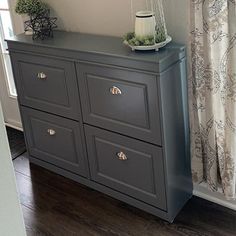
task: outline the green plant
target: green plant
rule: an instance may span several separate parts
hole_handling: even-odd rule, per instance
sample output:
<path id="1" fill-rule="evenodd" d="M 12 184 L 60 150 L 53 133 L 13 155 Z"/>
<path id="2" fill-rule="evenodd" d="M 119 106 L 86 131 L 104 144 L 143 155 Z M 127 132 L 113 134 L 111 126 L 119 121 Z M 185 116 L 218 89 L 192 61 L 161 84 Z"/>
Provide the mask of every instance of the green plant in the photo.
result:
<path id="1" fill-rule="evenodd" d="M 135 36 L 135 33 L 131 32 L 129 33 L 128 33 L 124 36 L 124 40 L 128 42 L 130 45 L 135 46 L 147 46 L 156 44 L 154 42 L 154 37 L 152 36 L 141 37 Z"/>
<path id="2" fill-rule="evenodd" d="M 162 25 L 161 27 L 157 29 L 156 34 L 156 43 L 162 42 L 166 40 L 166 36 L 165 29 Z"/>
<path id="3" fill-rule="evenodd" d="M 30 16 L 35 16 L 44 14 L 49 9 L 47 5 L 40 0 L 17 0 L 16 6 L 15 8 L 15 12 L 21 15 L 24 14 L 26 14 Z"/>
<path id="4" fill-rule="evenodd" d="M 124 36 L 124 40 L 128 42 L 129 45 L 136 46 L 150 46 L 156 44 L 154 43 L 159 43 L 165 41 L 166 39 L 165 33 L 164 30 L 159 29 L 156 33 L 155 38 L 151 34 L 151 36 L 140 37 L 136 36 L 134 32 L 130 32 L 128 33 Z"/>

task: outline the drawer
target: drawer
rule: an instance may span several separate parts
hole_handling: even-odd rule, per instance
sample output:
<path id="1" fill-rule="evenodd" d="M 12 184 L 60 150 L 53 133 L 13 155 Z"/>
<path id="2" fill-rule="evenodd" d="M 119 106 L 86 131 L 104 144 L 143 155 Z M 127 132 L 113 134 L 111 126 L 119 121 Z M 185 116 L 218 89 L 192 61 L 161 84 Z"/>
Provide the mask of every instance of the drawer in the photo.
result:
<path id="1" fill-rule="evenodd" d="M 23 107 L 21 108 L 26 138 L 27 141 L 29 154 L 34 157 L 62 168 L 83 176 L 87 176 L 88 168 L 87 163 L 85 159 L 84 147 L 84 143 L 82 131 L 78 122 L 59 117 L 42 112 L 41 112 L 28 108 Z"/>
<path id="2" fill-rule="evenodd" d="M 111 67 L 100 66 L 84 63 L 80 64 L 77 64 L 77 68 L 79 79 L 82 109 L 83 111 L 83 118 L 86 123 L 90 124 L 130 136 L 139 139 L 156 144 L 161 145 L 160 120 L 158 101 L 157 77 L 149 74 L 123 70 Z"/>
<path id="3" fill-rule="evenodd" d="M 26 54 L 15 53 L 11 52 L 11 58 L 13 66 L 16 85 L 20 104 L 63 116 L 77 120 L 80 120 L 80 104 L 79 95 L 76 78 L 76 72 L 74 63 L 72 62 L 46 57 L 37 56 Z"/>
<path id="4" fill-rule="evenodd" d="M 139 200 L 146 202 L 161 209 L 166 210 L 166 204 L 163 161 L 162 149 L 156 146 L 139 141 L 97 128 L 86 125 L 85 130 L 88 154 L 90 166 L 90 171 L 92 180 L 128 195 Z"/>

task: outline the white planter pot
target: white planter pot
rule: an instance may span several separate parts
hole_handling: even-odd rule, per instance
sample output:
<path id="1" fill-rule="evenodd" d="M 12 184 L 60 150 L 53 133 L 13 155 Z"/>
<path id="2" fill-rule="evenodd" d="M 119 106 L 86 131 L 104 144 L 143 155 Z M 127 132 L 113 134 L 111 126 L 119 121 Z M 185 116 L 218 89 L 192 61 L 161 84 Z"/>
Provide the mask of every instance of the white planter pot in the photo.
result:
<path id="1" fill-rule="evenodd" d="M 156 22 L 154 13 L 151 11 L 140 11 L 136 13 L 135 28 L 135 35 L 139 37 L 152 36 L 156 35 L 155 34 Z"/>
<path id="2" fill-rule="evenodd" d="M 29 16 L 25 14 L 26 15 L 22 15 L 22 18 L 23 22 L 30 20 L 30 17 Z M 30 29 L 25 30 L 25 35 L 33 35 L 33 30 L 29 28 Z M 24 23 L 24 27 L 25 29 L 25 25 Z"/>

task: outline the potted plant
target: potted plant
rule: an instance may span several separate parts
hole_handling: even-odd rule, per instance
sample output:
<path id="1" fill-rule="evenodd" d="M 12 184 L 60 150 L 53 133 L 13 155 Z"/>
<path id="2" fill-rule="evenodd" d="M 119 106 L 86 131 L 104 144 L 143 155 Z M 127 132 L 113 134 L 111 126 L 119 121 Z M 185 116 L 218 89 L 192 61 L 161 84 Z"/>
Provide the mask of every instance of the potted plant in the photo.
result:
<path id="1" fill-rule="evenodd" d="M 37 18 L 38 18 L 45 15 L 49 15 L 49 9 L 47 5 L 43 2 L 40 0 L 17 0 L 17 2 L 15 8 L 15 12 L 20 15 L 22 15 L 26 20 L 24 21 L 25 25 L 25 33 L 29 35 L 32 35 L 33 33 L 34 24 L 35 24 Z M 25 15 L 27 18 L 24 17 Z"/>
<path id="2" fill-rule="evenodd" d="M 25 33 L 29 35 L 33 35 L 33 39 L 39 38 L 42 39 L 49 37 L 53 37 L 53 29 L 57 27 L 56 23 L 55 23 L 57 19 L 56 17 L 50 17 L 50 10 L 46 3 L 45 3 L 40 0 L 17 0 L 17 2 L 15 8 L 15 12 L 19 14 L 20 15 L 26 15 L 30 18 L 24 22 L 25 26 Z"/>
<path id="3" fill-rule="evenodd" d="M 146 0 L 146 10 L 136 12 L 135 17 L 135 28 L 134 32 L 127 33 L 124 37 L 124 43 L 129 46 L 133 50 L 155 50 L 157 51 L 171 41 L 171 37 L 167 33 L 164 15 L 164 11 L 163 7 L 162 0 Z M 133 10 L 132 8 L 131 14 L 133 14 Z"/>

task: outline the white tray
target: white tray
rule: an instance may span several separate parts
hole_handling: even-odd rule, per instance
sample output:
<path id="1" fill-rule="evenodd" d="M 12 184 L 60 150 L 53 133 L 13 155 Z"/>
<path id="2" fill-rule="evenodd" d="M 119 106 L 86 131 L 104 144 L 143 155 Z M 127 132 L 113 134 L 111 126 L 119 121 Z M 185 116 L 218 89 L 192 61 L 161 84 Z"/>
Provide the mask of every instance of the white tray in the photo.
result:
<path id="1" fill-rule="evenodd" d="M 153 50 L 157 51 L 161 48 L 165 46 L 172 41 L 172 38 L 169 36 L 167 36 L 166 41 L 160 42 L 162 43 L 157 43 L 153 45 L 145 46 L 136 46 L 130 45 L 125 39 L 124 44 L 128 46 L 133 50 L 131 51 L 138 50 L 142 51 L 149 50 Z"/>

